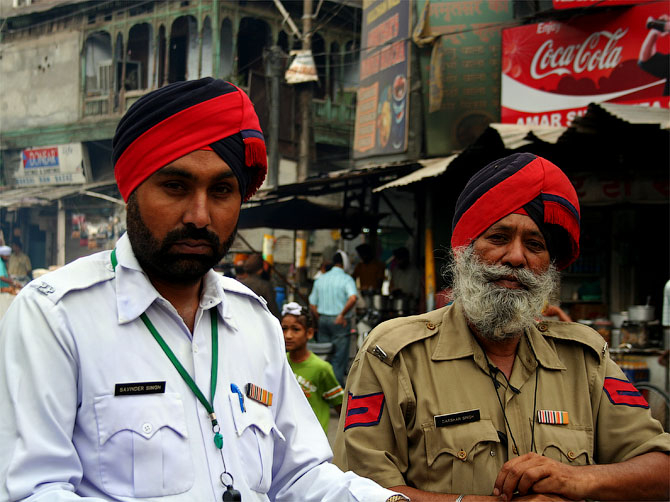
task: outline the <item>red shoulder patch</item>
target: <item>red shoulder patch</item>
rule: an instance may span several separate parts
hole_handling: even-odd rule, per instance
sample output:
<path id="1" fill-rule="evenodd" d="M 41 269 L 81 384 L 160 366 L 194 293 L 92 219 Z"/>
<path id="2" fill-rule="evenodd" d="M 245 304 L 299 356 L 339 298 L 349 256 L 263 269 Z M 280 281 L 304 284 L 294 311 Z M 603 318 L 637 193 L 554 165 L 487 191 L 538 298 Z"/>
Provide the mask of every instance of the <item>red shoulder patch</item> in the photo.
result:
<path id="1" fill-rule="evenodd" d="M 627 380 L 623 380 L 610 377 L 606 377 L 604 381 L 604 390 L 611 402 L 616 405 L 625 405 L 635 407 L 649 408 L 648 403 L 639 391 L 635 387 L 632 383 Z"/>
<path id="2" fill-rule="evenodd" d="M 350 393 L 348 394 L 346 414 L 344 430 L 352 427 L 363 426 L 372 426 L 376 425 L 380 422 L 383 410 L 385 398 L 383 392 L 359 396 L 355 396 Z"/>

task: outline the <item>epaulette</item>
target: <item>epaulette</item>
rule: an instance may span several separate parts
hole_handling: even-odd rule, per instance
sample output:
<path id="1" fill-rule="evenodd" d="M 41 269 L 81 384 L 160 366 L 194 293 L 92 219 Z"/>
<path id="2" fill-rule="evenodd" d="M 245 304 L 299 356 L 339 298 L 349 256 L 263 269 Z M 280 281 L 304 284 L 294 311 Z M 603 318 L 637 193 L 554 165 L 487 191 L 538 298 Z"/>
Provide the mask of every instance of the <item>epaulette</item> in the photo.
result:
<path id="1" fill-rule="evenodd" d="M 225 276 L 219 276 L 222 286 L 222 287 L 226 293 L 230 293 L 239 294 L 250 297 L 258 301 L 269 311 L 269 309 L 267 306 L 267 301 L 262 297 L 258 295 L 253 291 L 245 285 L 236 279 Z"/>
<path id="2" fill-rule="evenodd" d="M 608 344 L 598 332 L 586 325 L 575 322 L 565 322 L 548 320 L 544 320 L 537 324 L 538 330 L 546 337 L 575 342 L 579 343 L 588 347 L 596 354 L 599 360 L 603 358 L 608 349 Z"/>
<path id="3" fill-rule="evenodd" d="M 87 289 L 97 284 L 113 279 L 115 275 L 109 256 L 109 252 L 103 252 L 80 258 L 60 268 L 46 274 L 30 282 L 27 286 L 44 295 L 55 304 L 70 292 Z"/>
<path id="4" fill-rule="evenodd" d="M 444 314 L 449 307 L 444 307 L 424 314 L 392 319 L 384 322 L 374 328 L 364 342 L 363 350 L 376 357 L 388 365 L 392 365 L 395 357 L 402 349 L 411 344 L 438 334 Z"/>

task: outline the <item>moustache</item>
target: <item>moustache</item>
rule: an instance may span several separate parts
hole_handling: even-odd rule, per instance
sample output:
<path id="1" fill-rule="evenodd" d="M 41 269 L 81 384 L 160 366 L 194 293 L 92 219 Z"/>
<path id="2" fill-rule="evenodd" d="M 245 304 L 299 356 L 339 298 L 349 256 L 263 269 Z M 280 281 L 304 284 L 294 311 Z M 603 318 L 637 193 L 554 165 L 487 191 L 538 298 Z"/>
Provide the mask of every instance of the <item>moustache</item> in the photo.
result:
<path id="1" fill-rule="evenodd" d="M 187 240 L 203 240 L 210 244 L 214 250 L 218 250 L 220 246 L 220 241 L 217 235 L 206 228 L 199 228 L 192 224 L 186 224 L 184 227 L 170 231 L 163 240 L 162 249 L 165 250 L 169 249 L 172 245 L 180 241 Z"/>
<path id="2" fill-rule="evenodd" d="M 515 268 L 503 265 L 491 265 L 481 264 L 482 278 L 488 282 L 494 282 L 503 279 L 512 279 L 516 281 L 526 289 L 532 290 L 538 287 L 540 282 L 535 274 L 531 271 L 527 269 Z"/>

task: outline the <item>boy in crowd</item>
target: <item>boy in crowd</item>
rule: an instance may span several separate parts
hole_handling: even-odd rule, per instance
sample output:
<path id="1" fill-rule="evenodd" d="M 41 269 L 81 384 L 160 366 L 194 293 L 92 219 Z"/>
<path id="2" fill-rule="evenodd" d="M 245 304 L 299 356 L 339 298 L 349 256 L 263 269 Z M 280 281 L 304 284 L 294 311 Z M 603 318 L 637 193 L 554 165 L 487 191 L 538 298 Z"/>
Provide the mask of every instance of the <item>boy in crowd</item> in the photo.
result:
<path id="1" fill-rule="evenodd" d="M 306 343 L 314 337 L 314 326 L 309 308 L 303 307 L 294 301 L 283 306 L 282 311 L 281 325 L 283 331 L 289 364 L 318 419 L 325 432 L 327 433 L 330 413 L 329 408 L 333 406 L 339 415 L 343 398 L 343 391 L 334 374 L 332 366 L 327 361 L 323 360 L 309 350 Z"/>

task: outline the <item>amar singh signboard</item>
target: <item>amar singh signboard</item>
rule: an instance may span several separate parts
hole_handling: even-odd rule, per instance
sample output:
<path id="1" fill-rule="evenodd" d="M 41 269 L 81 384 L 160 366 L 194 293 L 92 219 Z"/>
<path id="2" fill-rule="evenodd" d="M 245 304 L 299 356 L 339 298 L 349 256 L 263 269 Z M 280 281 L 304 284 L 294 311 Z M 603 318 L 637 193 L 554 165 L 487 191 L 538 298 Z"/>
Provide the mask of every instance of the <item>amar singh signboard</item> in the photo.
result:
<path id="1" fill-rule="evenodd" d="M 670 37 L 666 24 L 657 22 L 661 16 L 670 14 L 670 3 L 660 2 L 587 15 L 573 20 L 568 24 L 552 21 L 503 30 L 501 101 L 502 122 L 510 123 L 559 126 L 568 126 L 576 116 L 582 115 L 590 102 L 614 102 L 622 104 L 637 104 L 669 108 L 668 79 Z"/>
<path id="2" fill-rule="evenodd" d="M 411 2 L 407 0 L 363 0 L 362 47 L 360 65 L 360 86 L 357 93 L 354 150 L 354 158 L 361 158 L 376 155 L 391 155 L 407 151 L 407 117 L 409 94 L 409 59 L 408 44 Z"/>

